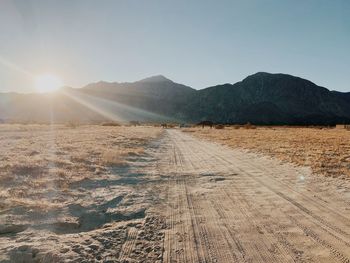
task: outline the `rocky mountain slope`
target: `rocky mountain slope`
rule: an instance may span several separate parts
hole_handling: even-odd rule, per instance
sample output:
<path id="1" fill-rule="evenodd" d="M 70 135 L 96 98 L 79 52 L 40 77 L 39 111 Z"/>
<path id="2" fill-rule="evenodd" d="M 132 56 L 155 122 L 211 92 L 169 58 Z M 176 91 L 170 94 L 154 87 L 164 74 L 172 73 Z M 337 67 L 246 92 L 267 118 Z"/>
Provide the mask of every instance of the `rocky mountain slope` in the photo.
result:
<path id="1" fill-rule="evenodd" d="M 192 119 L 204 118 L 226 123 L 243 123 L 250 122 L 260 124 L 326 124 L 348 122 L 350 117 L 350 101 L 347 93 L 336 92 L 332 92 L 309 81 L 304 79 L 285 74 L 274 74 L 259 72 L 246 78 L 242 81 L 234 84 L 225 84 L 207 88 L 199 91 L 196 97 L 196 103 L 192 105 L 194 111 L 189 111 Z"/>

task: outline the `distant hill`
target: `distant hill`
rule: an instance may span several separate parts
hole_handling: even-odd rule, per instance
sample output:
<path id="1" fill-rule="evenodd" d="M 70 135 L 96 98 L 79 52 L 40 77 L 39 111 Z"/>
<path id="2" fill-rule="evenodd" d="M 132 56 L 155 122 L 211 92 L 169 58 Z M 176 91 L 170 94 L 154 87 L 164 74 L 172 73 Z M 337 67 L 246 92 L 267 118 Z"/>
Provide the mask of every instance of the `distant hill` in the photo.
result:
<path id="1" fill-rule="evenodd" d="M 137 121 L 155 121 L 159 122 L 166 121 L 181 121 L 186 119 L 186 116 L 179 111 L 188 97 L 195 93 L 195 90 L 184 85 L 176 83 L 162 76 L 153 76 L 153 77 L 130 83 L 118 83 L 102 82 L 92 83 L 80 89 L 75 89 L 66 87 L 52 94 L 36 94 L 0 93 L 0 119 L 7 121 L 18 122 L 66 122 L 71 121 L 75 122 L 90 123 L 112 120 L 120 122 Z"/>
<path id="2" fill-rule="evenodd" d="M 225 123 L 243 123 L 250 122 L 260 124 L 330 124 L 349 122 L 350 118 L 350 106 L 349 93 L 332 92 L 309 81 L 301 78 L 285 74 L 273 74 L 262 72 L 246 77 L 243 81 L 233 84 L 227 84 L 211 87 L 198 91 L 196 98 L 196 102 L 191 104 L 192 110 L 188 111 L 192 120 L 203 119 L 209 119 Z"/>
<path id="3" fill-rule="evenodd" d="M 139 109 L 149 112 L 157 114 L 166 119 L 177 121 L 185 120 L 187 117 L 181 110 L 184 102 L 195 94 L 195 90 L 187 86 L 174 82 L 160 75 L 159 76 L 155 76 L 131 83 L 111 83 L 101 82 L 90 84 L 84 87 L 80 92 L 96 97 L 110 100 Z"/>
<path id="4" fill-rule="evenodd" d="M 65 122 L 69 121 L 82 122 L 98 122 L 109 120 L 124 122 L 133 120 L 146 121 L 198 122 L 204 120 L 209 120 L 219 123 L 245 123 L 249 122 L 257 124 L 293 124 L 308 125 L 346 123 L 350 123 L 350 93 L 343 93 L 326 89 L 304 79 L 285 74 L 273 74 L 260 72 L 247 77 L 239 83 L 218 85 L 200 90 L 195 90 L 190 87 L 176 83 L 160 75 L 129 83 L 103 82 L 92 83 L 80 89 L 64 88 L 54 94 L 28 94 L 6 93 L 0 94 L 0 119 L 6 121 L 37 122 Z"/>

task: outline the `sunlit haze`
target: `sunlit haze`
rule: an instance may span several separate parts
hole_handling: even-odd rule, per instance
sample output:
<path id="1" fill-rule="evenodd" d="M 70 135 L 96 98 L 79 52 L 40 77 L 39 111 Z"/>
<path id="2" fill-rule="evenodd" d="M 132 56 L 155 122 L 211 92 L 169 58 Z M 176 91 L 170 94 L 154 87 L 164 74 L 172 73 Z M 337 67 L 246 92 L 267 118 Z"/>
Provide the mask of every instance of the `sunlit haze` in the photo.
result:
<path id="1" fill-rule="evenodd" d="M 43 93 L 48 92 L 56 91 L 57 90 L 63 86 L 63 84 L 62 80 L 58 77 L 54 75 L 50 74 L 46 74 L 42 75 L 36 76 L 35 85 L 37 92 Z"/>
<path id="2" fill-rule="evenodd" d="M 50 70 L 65 80 L 65 85 L 78 88 L 95 81 L 135 81 L 152 75 L 161 74 L 175 81 L 199 89 L 222 83 L 234 83 L 249 75 L 259 71 L 287 73 L 305 78 L 330 89 L 350 91 L 350 1 L 343 0 L 329 1 L 320 0 L 300 1 L 273 1 L 269 0 L 237 1 L 226 0 L 220 1 L 170 1 L 158 0 L 140 1 L 132 0 L 128 1 L 106 0 L 101 1 L 83 0 L 70 1 L 22 0 L 2 0 L 0 6 L 0 91 L 32 92 L 37 90 L 30 76 Z"/>

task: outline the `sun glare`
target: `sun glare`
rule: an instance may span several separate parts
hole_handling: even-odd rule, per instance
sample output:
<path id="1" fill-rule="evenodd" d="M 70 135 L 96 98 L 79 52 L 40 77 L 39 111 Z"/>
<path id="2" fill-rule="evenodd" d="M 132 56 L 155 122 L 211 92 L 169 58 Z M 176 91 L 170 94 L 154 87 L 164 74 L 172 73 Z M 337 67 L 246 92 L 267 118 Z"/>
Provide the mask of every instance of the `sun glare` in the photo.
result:
<path id="1" fill-rule="evenodd" d="M 57 90 L 64 85 L 61 79 L 54 75 L 48 74 L 44 74 L 46 75 L 40 75 L 36 77 L 35 81 L 35 85 L 38 92 L 43 93 L 48 92 L 52 92 Z"/>

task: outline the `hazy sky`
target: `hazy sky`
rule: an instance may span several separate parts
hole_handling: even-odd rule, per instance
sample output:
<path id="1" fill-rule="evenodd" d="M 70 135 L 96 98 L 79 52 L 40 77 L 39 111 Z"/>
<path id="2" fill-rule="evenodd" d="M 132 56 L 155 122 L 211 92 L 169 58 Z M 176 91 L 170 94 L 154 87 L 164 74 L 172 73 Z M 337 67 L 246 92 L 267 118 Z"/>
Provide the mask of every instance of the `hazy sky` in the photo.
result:
<path id="1" fill-rule="evenodd" d="M 257 71 L 280 72 L 301 76 L 330 89 L 350 91 L 350 0 L 324 0 L 255 0 L 229 1 L 153 0 L 110 0 L 53 0 L 0 0 L 0 91 L 10 91 L 29 92 L 34 91 L 33 76 L 48 72 L 60 76 L 66 85 L 78 87 L 100 80 L 111 81 L 134 81 L 151 75 L 162 74 L 177 82 L 183 83 L 198 89 L 221 83 L 234 83 Z"/>

